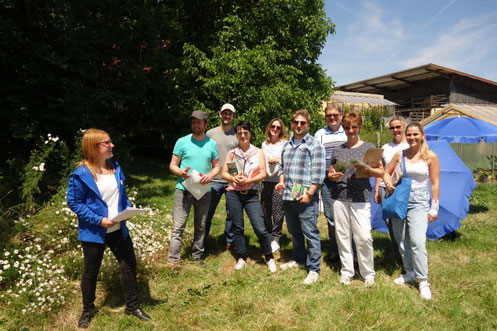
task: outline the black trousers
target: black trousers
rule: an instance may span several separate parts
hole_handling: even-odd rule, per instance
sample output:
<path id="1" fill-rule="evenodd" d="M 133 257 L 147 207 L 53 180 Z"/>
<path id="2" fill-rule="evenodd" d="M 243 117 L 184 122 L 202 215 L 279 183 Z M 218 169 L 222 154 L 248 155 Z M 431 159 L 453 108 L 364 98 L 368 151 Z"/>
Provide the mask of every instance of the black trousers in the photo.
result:
<path id="1" fill-rule="evenodd" d="M 107 234 L 105 238 L 105 244 L 90 242 L 82 242 L 84 257 L 84 268 L 81 281 L 81 286 L 83 301 L 83 306 L 85 311 L 93 310 L 95 297 L 97 278 L 104 254 L 105 246 L 108 246 L 117 260 L 120 266 L 120 280 L 124 292 L 126 307 L 127 310 L 134 310 L 139 308 L 138 300 L 136 274 L 136 258 L 132 241 L 130 236 L 124 239 L 120 230 Z"/>

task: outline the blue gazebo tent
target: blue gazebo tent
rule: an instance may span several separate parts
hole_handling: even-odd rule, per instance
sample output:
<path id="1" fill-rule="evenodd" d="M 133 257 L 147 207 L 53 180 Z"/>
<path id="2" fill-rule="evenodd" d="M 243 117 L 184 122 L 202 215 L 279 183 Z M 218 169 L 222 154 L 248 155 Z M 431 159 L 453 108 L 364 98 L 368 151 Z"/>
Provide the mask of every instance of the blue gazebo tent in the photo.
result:
<path id="1" fill-rule="evenodd" d="M 440 161 L 440 208 L 439 215 L 436 221 L 428 225 L 427 236 L 432 241 L 460 228 L 460 219 L 465 219 L 469 208 L 469 199 L 476 186 L 472 173 L 455 153 L 446 141 L 441 140 L 427 142 L 429 146 L 437 155 Z M 372 194 L 371 203 L 371 221 L 373 229 L 382 232 L 389 232 L 382 218 L 381 205 L 376 204 Z M 372 184 L 374 186 L 374 178 L 371 178 Z"/>

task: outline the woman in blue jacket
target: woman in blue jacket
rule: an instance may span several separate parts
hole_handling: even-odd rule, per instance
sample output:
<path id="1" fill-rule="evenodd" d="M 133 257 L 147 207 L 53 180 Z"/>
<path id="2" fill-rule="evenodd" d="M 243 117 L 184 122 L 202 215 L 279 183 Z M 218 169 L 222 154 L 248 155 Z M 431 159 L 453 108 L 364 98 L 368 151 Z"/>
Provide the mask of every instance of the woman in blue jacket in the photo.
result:
<path id="1" fill-rule="evenodd" d="M 82 141 L 82 152 L 84 158 L 70 177 L 67 193 L 67 202 L 70 209 L 78 215 L 79 231 L 78 238 L 81 242 L 84 254 L 84 268 L 81 283 L 84 310 L 77 325 L 82 328 L 87 328 L 91 320 L 94 307 L 95 293 L 98 274 L 106 245 L 110 248 L 120 265 L 121 272 L 120 278 L 124 293 L 126 305 L 125 314 L 134 316 L 147 321 L 151 318 L 141 309 L 138 302 L 136 272 L 136 259 L 132 242 L 125 221 L 117 223 L 112 222 L 111 219 L 130 205 L 124 185 L 125 178 L 121 169 L 117 162 L 112 159 L 114 146 L 107 132 L 95 129 L 88 129 L 85 134 Z"/>

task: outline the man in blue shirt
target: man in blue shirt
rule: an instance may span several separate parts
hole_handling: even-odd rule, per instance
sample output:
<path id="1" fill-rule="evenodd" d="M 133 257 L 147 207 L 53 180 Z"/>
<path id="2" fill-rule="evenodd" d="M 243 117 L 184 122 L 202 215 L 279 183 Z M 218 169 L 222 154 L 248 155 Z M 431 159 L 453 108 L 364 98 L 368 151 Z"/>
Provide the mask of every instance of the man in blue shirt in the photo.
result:
<path id="1" fill-rule="evenodd" d="M 178 176 L 174 201 L 173 218 L 173 229 L 171 235 L 168 256 L 168 263 L 173 264 L 182 262 L 180 258 L 182 237 L 192 204 L 194 207 L 194 241 L 192 249 L 192 260 L 200 260 L 203 254 L 204 250 L 205 224 L 210 203 L 211 197 L 210 190 L 198 200 L 183 186 L 183 181 L 190 177 L 191 171 L 196 170 L 202 177 L 199 184 L 208 185 L 213 177 L 217 175 L 220 170 L 218 150 L 215 142 L 204 134 L 207 126 L 208 118 L 207 113 L 197 110 L 190 115 L 192 132 L 193 133 L 179 139 L 175 144 L 169 168 L 172 173 Z"/>
<path id="2" fill-rule="evenodd" d="M 326 173 L 325 149 L 321 143 L 308 133 L 310 125 L 310 115 L 307 110 L 303 109 L 293 113 L 292 122 L 293 138 L 283 147 L 281 172 L 283 173 L 284 181 L 283 204 L 288 230 L 292 236 L 293 250 L 293 260 L 280 266 L 284 269 L 307 266 L 309 270 L 308 276 L 304 279 L 304 284 L 316 283 L 319 277 L 321 256 L 321 247 L 317 222 L 318 213 L 319 209 L 317 191 L 322 183 Z M 306 254 L 305 245 L 307 237 L 308 254 Z"/>
<path id="3" fill-rule="evenodd" d="M 334 148 L 342 144 L 348 140 L 341 125 L 342 112 L 339 106 L 329 105 L 325 110 L 325 118 L 327 126 L 317 131 L 315 135 L 316 139 L 323 144 L 326 152 L 326 174 L 329 172 L 330 164 L 330 159 L 333 152 Z M 338 248 L 335 236 L 335 226 L 331 201 L 331 182 L 326 175 L 323 183 L 321 187 L 321 195 L 323 203 L 325 218 L 327 219 L 330 244 L 330 249 L 329 262 L 338 262 L 339 259 Z"/>

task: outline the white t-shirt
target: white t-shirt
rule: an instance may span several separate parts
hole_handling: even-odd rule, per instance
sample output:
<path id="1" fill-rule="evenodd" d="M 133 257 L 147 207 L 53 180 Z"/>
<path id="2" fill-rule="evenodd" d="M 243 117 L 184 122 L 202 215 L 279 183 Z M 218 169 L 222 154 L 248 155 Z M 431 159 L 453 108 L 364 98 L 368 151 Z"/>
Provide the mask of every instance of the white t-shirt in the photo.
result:
<path id="1" fill-rule="evenodd" d="M 108 175 L 97 174 L 98 181 L 96 183 L 101 195 L 103 199 L 106 203 L 108 207 L 108 218 L 111 219 L 116 216 L 119 212 L 119 192 L 117 182 L 114 174 L 106 174 Z M 107 229 L 107 233 L 111 233 L 120 229 L 120 223 L 117 224 Z"/>
<path id="2" fill-rule="evenodd" d="M 270 144 L 264 141 L 261 148 L 264 152 L 266 160 L 266 171 L 267 175 L 264 181 L 271 182 L 279 182 L 279 177 L 278 173 L 281 166 L 281 157 L 282 151 L 286 141 L 280 141 L 275 144 Z M 280 159 L 280 162 L 276 164 L 268 164 L 269 157 L 270 158 Z"/>
<path id="3" fill-rule="evenodd" d="M 399 144 L 394 143 L 393 141 L 382 146 L 383 151 L 382 158 L 383 163 L 385 169 L 391 161 L 395 154 L 399 151 L 409 148 L 409 144 L 406 142 Z M 380 186 L 385 187 L 383 180 L 382 181 L 381 179 Z"/>

